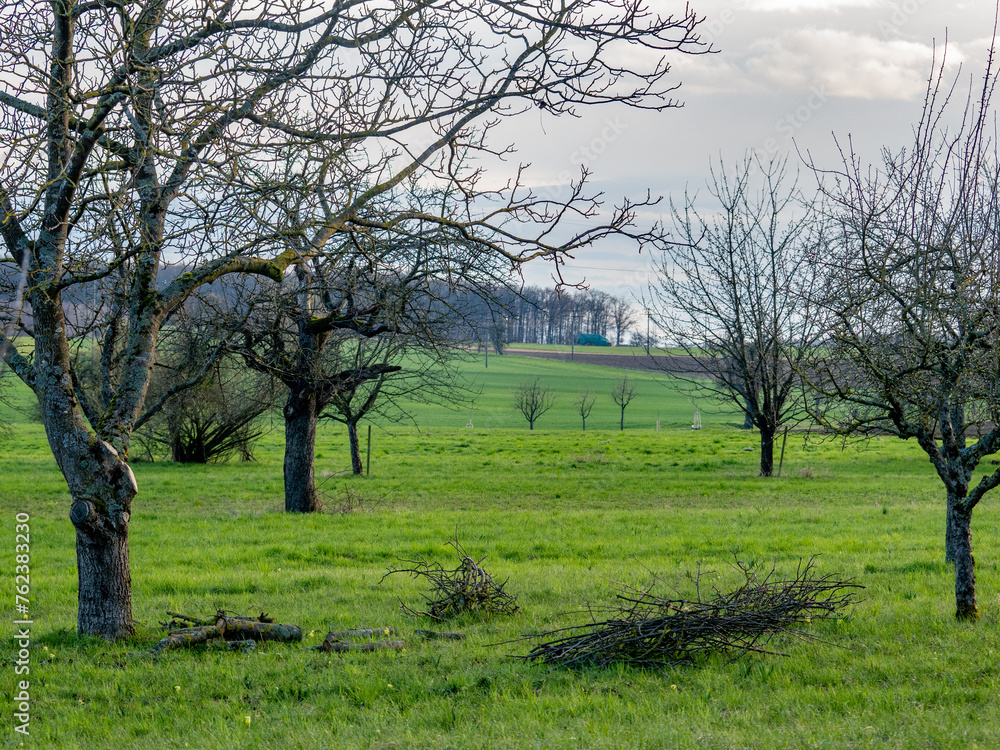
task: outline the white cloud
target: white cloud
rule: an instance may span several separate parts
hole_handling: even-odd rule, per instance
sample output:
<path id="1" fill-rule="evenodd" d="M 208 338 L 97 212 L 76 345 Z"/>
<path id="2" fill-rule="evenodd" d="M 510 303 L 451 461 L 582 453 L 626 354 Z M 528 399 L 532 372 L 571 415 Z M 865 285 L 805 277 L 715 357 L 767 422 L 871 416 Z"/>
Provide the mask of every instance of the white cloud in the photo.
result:
<path id="1" fill-rule="evenodd" d="M 830 96 L 848 97 L 864 99 L 916 99 L 923 94 L 933 57 L 933 49 L 930 45 L 899 40 L 885 41 L 872 36 L 831 29 L 803 29 L 791 32 L 780 38 L 763 40 L 752 45 L 750 55 L 745 64 L 746 74 L 785 89 L 803 89 L 813 86 L 821 88 Z M 949 67 L 960 63 L 963 56 L 958 50 L 951 50 L 948 59 Z"/>
<path id="2" fill-rule="evenodd" d="M 870 35 L 841 30 L 808 28 L 788 30 L 780 36 L 764 38 L 751 43 L 737 54 L 728 54 L 724 49 L 721 54 L 673 60 L 676 77 L 684 83 L 680 96 L 688 93 L 790 93 L 820 89 L 828 96 L 873 100 L 915 100 L 923 95 L 934 55 L 934 48 L 929 44 L 898 40 L 882 40 Z M 948 68 L 951 72 L 967 57 L 964 53 L 968 45 L 959 46 L 952 44 L 948 52 Z M 942 53 L 938 48 L 938 63 Z"/>

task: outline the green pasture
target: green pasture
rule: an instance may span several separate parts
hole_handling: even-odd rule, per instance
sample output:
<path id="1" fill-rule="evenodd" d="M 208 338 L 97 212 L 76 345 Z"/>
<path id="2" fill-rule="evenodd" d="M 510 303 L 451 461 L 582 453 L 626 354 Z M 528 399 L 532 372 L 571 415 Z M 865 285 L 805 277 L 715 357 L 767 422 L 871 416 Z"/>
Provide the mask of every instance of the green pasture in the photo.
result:
<path id="1" fill-rule="evenodd" d="M 593 409 L 587 420 L 587 429 L 618 429 L 620 416 L 619 408 L 611 398 L 612 389 L 626 375 L 638 394 L 627 408 L 625 417 L 626 429 L 641 428 L 655 429 L 656 421 L 661 420 L 661 429 L 691 427 L 694 411 L 701 411 L 703 424 L 739 426 L 744 420 L 729 407 L 704 398 L 697 400 L 678 388 L 677 380 L 665 373 L 618 369 L 599 365 L 535 358 L 513 354 L 491 355 L 487 364 L 482 353 L 461 358 L 457 366 L 463 388 L 459 393 L 464 402 L 449 409 L 437 404 L 413 404 L 408 407 L 416 424 L 422 427 L 465 427 L 471 415 L 474 428 L 497 429 L 528 429 L 527 420 L 512 406 L 512 393 L 519 383 L 538 377 L 540 383 L 552 389 L 557 398 L 556 405 L 536 422 L 536 430 L 580 429 L 582 421 L 574 402 L 582 391 L 589 390 L 596 398 Z M 391 427 L 385 420 L 376 420 L 376 424 Z"/>
<path id="2" fill-rule="evenodd" d="M 5 709 L 0 747 L 125 748 L 987 748 L 1000 746 L 999 526 L 991 497 L 973 519 L 982 621 L 963 625 L 953 621 L 953 572 L 943 561 L 943 492 L 917 446 L 888 439 L 861 445 L 817 441 L 800 432 L 789 436 L 781 479 L 757 478 L 757 435 L 736 429 L 737 414 L 703 414 L 705 430 L 689 430 L 694 404 L 662 378 L 629 372 L 641 387 L 621 433 L 608 392 L 619 371 L 505 355 L 463 365 L 483 388 L 472 415 L 431 406 L 415 407 L 419 427 L 379 425 L 373 431 L 370 477 L 349 477 L 346 437 L 337 425 L 323 425 L 317 449 L 326 513 L 289 516 L 281 511 L 281 424 L 262 441 L 255 462 L 194 466 L 135 462 L 140 494 L 132 508 L 131 547 L 136 638 L 115 645 L 75 635 L 75 551 L 67 494 L 39 425 L 15 411 L 13 435 L 0 442 L 1 598 L 13 603 L 14 514 L 31 513 L 31 737 L 12 732 L 14 608 L 3 621 L 0 687 Z M 861 603 L 840 619 L 806 626 L 819 643 L 784 635 L 771 644 L 787 656 L 718 657 L 661 672 L 630 669 L 552 670 L 513 658 L 531 648 L 518 637 L 585 621 L 582 607 L 613 604 L 616 582 L 643 587 L 655 576 L 691 596 L 690 578 L 701 568 L 705 587 L 737 584 L 733 556 L 791 573 L 800 560 L 816 555 L 818 570 L 865 584 Z M 288 644 L 266 644 L 250 655 L 199 649 L 147 657 L 168 610 L 207 615 L 217 608 L 272 613 L 279 621 L 301 625 L 310 646 L 331 629 L 394 626 L 409 645 L 404 652 L 326 655 Z M 519 597 L 521 615 L 485 621 L 465 619 L 442 626 L 404 616 L 399 601 L 419 606 L 425 585 L 404 575 L 382 576 L 403 558 L 458 563 L 447 543 L 456 533 L 470 554 Z M 537 374 L 561 392 L 561 403 L 531 431 L 508 405 L 511 384 Z M 586 432 L 580 431 L 570 397 L 588 385 L 599 397 Z M 412 631 L 430 627 L 465 631 L 463 642 L 421 641 Z M 359 511 L 337 514 L 347 500 L 361 500 Z"/>

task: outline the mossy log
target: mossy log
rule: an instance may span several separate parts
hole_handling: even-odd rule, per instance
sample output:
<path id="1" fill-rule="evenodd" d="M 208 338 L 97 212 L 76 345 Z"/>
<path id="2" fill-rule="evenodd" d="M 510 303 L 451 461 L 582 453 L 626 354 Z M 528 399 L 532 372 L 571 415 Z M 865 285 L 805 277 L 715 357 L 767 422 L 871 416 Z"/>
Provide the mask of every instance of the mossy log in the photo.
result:
<path id="1" fill-rule="evenodd" d="M 151 650 L 154 655 L 163 651 L 178 648 L 185 648 L 210 641 L 221 637 L 222 632 L 218 626 L 213 625 L 177 630 L 172 632 L 158 642 Z"/>
<path id="2" fill-rule="evenodd" d="M 396 631 L 394 627 L 390 626 L 385 626 L 381 628 L 370 628 L 335 631 L 329 632 L 326 639 L 334 639 L 339 640 L 345 638 L 350 638 L 369 637 L 395 635 Z"/>
<path id="3" fill-rule="evenodd" d="M 369 652 L 380 650 L 400 650 L 404 649 L 406 645 L 404 641 L 381 641 L 362 643 L 343 641 L 331 637 L 331 632 L 323 642 L 314 648 L 325 653 L 338 652 L 336 653 L 352 651 Z"/>
<path id="4" fill-rule="evenodd" d="M 301 642 L 303 638 L 301 627 L 271 622 L 261 622 L 239 618 L 223 617 L 217 621 L 216 627 L 220 629 L 222 636 L 227 640 L 244 640 L 294 642 Z"/>
<path id="5" fill-rule="evenodd" d="M 180 629 L 172 631 L 152 648 L 151 653 L 156 654 L 175 648 L 186 648 L 218 639 L 240 642 L 247 641 L 263 641 L 302 642 L 302 629 L 297 626 L 255 621 L 241 618 L 219 617 L 214 625 Z"/>

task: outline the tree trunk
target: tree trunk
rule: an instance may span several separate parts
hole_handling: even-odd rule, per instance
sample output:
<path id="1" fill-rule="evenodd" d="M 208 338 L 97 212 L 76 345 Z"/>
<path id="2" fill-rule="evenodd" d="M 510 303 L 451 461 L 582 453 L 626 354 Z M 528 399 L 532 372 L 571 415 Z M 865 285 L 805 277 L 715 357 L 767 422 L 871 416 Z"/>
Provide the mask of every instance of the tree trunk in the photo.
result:
<path id="1" fill-rule="evenodd" d="M 349 438 L 352 469 L 353 474 L 358 475 L 363 475 L 363 467 L 360 454 L 360 449 L 356 422 L 349 422 L 347 425 Z"/>
<path id="2" fill-rule="evenodd" d="M 134 475 L 127 463 L 113 446 L 93 435 L 84 424 L 69 389 L 54 388 L 41 394 L 39 400 L 48 441 L 71 494 L 70 519 L 75 528 L 78 572 L 78 632 L 114 640 L 130 636 L 134 631 L 131 600 L 131 582 L 129 562 L 129 530 L 131 503 L 138 491 Z"/>
<path id="3" fill-rule="evenodd" d="M 76 528 L 76 540 L 78 575 L 78 632 L 82 634 L 102 635 L 110 640 L 126 637 L 133 633 L 129 555 L 129 522 L 127 513 L 117 522 L 117 528 L 98 512 L 96 502 L 78 499 L 72 506 L 70 516 Z"/>
<path id="4" fill-rule="evenodd" d="M 953 511 L 950 526 L 954 544 L 955 570 L 956 618 L 960 620 L 974 620 L 980 618 L 976 599 L 974 558 L 972 554 L 971 535 L 971 511 L 963 511 L 957 508 Z"/>
<path id="5" fill-rule="evenodd" d="M 620 430 L 620 431 L 624 431 L 624 421 L 625 407 L 621 408 Z"/>
<path id="6" fill-rule="evenodd" d="M 956 494 L 952 491 L 948 489 L 947 496 L 946 521 L 945 552 L 945 559 L 946 563 L 955 563 L 956 557 L 956 540 L 955 536 L 957 520 L 955 518 L 955 506 L 957 499 Z"/>
<path id="7" fill-rule="evenodd" d="M 777 431 L 769 426 L 761 427 L 760 448 L 760 477 L 770 477 L 773 473 L 773 457 L 774 437 Z"/>
<path id="8" fill-rule="evenodd" d="M 77 434 L 64 436 L 64 447 L 76 443 L 78 450 L 71 455 L 61 454 L 57 456 L 73 497 L 69 518 L 75 527 L 78 574 L 78 632 L 82 634 L 99 635 L 111 640 L 128 637 L 134 632 L 132 613 L 129 550 L 129 531 L 131 503 L 137 493 L 135 478 L 129 466 L 109 444 L 90 435 Z"/>
<path id="9" fill-rule="evenodd" d="M 317 424 L 317 397 L 306 388 L 291 388 L 284 411 L 285 423 L 284 485 L 286 512 L 313 512 L 320 509 L 314 479 L 315 444 Z"/>

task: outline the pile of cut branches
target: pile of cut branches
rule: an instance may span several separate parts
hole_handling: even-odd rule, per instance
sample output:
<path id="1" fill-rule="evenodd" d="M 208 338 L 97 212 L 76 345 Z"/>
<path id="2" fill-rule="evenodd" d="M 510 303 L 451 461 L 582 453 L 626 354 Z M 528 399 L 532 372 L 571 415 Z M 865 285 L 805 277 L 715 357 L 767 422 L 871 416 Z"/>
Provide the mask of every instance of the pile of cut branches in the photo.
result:
<path id="1" fill-rule="evenodd" d="M 200 618 L 167 611 L 172 620 L 160 624 L 170 632 L 155 645 L 150 652 L 157 654 L 170 649 L 187 647 L 221 640 L 234 644 L 233 649 L 247 651 L 254 649 L 256 642 L 267 640 L 290 642 L 302 641 L 302 631 L 298 626 L 275 623 L 273 619 L 262 612 L 259 616 L 242 615 L 219 609 L 214 617 Z"/>
<path id="2" fill-rule="evenodd" d="M 415 616 L 426 616 L 438 621 L 443 621 L 467 613 L 486 618 L 498 615 L 511 615 L 521 611 L 516 602 L 516 596 L 504 591 L 507 580 L 498 583 L 481 566 L 484 557 L 477 562 L 464 550 L 457 537 L 449 543 L 459 555 L 460 563 L 456 569 L 447 569 L 437 562 L 429 563 L 422 558 L 415 560 L 401 560 L 410 567 L 391 568 L 382 580 L 395 573 L 405 573 L 430 580 L 431 590 L 424 597 L 427 607 L 421 610 L 412 608 L 401 601 L 402 611 Z"/>
<path id="3" fill-rule="evenodd" d="M 694 663 L 698 656 L 711 652 L 733 653 L 736 658 L 749 652 L 785 655 L 766 647 L 777 633 L 788 633 L 808 641 L 821 641 L 817 637 L 794 627 L 820 619 L 835 619 L 854 603 L 857 590 L 865 587 L 852 581 L 815 573 L 814 557 L 803 563 L 801 559 L 793 578 L 779 580 L 774 567 L 760 580 L 755 565 L 736 560 L 735 566 L 745 577 L 744 583 L 732 592 L 722 593 L 716 589 L 705 599 L 701 592 L 701 571 L 695 580 L 696 599 L 664 598 L 653 594 L 656 581 L 644 590 L 622 586 L 618 595 L 619 605 L 605 610 L 590 610 L 592 622 L 546 632 L 529 638 L 548 638 L 521 658 L 565 667 L 606 666 L 617 663 L 656 668 Z M 597 613 L 612 614 L 611 618 L 598 620 Z"/>

